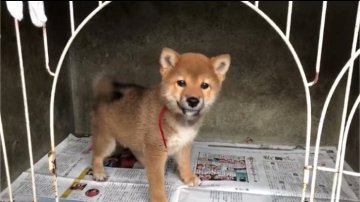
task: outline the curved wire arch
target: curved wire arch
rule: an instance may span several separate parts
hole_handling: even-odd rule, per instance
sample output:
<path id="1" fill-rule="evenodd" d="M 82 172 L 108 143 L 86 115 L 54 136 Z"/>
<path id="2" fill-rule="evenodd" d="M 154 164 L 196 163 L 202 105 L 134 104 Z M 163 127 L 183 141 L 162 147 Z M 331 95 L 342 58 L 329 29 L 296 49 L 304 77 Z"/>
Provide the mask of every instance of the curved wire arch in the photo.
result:
<path id="1" fill-rule="evenodd" d="M 305 75 L 304 69 L 296 52 L 294 48 L 291 43 L 287 37 L 270 17 L 269 17 L 257 7 L 248 1 L 242 1 L 243 5 L 244 4 L 261 16 L 279 35 L 285 43 L 292 55 L 295 61 L 301 76 L 303 84 L 305 91 L 306 100 L 307 114 L 306 145 L 304 171 L 304 188 L 305 190 L 308 183 L 310 171 L 309 162 L 310 147 L 311 125 L 311 104 L 310 93 L 307 79 Z M 89 21 L 100 11 L 105 7 L 113 1 L 105 1 L 92 11 L 79 25 L 71 36 L 64 48 L 61 55 L 57 65 L 55 73 L 51 90 L 50 105 L 50 129 L 51 151 L 55 157 L 55 151 L 54 128 L 54 104 L 57 84 L 61 68 L 66 55 L 72 43 L 78 34 L 87 23 Z M 56 172 L 55 174 L 55 188 L 57 191 Z M 56 191 L 55 196 L 56 200 L 58 200 L 58 194 Z M 304 197 L 304 191 L 302 196 Z M 305 199 L 303 198 L 302 201 Z"/>
<path id="2" fill-rule="evenodd" d="M 242 4 L 243 3 L 256 12 L 268 22 L 271 26 L 280 36 L 283 40 L 287 46 L 293 57 L 299 70 L 301 76 L 305 91 L 307 108 L 307 119 L 306 142 L 305 159 L 304 168 L 304 172 L 302 197 L 301 201 L 305 201 L 305 194 L 306 188 L 309 182 L 310 174 L 309 158 L 310 152 L 311 129 L 311 104 L 310 93 L 307 79 L 305 74 L 304 69 L 297 54 L 288 37 L 281 30 L 271 18 L 269 17 L 257 7 L 247 1 L 242 1 Z"/>
<path id="3" fill-rule="evenodd" d="M 344 140 L 342 144 L 342 148 L 344 148 L 344 150 L 341 155 L 340 161 L 340 165 L 339 174 L 337 182 L 336 196 L 335 201 L 339 201 L 340 199 L 340 193 L 344 171 L 344 166 L 346 150 L 345 147 L 347 143 L 349 132 L 350 127 L 355 113 L 359 106 L 360 102 L 360 96 L 359 94 L 351 110 L 350 111 L 347 122 L 345 127 L 344 136 Z"/>
<path id="4" fill-rule="evenodd" d="M 56 89 L 58 79 L 59 75 L 65 56 L 67 53 L 69 49 L 71 44 L 78 34 L 87 23 L 89 21 L 100 11 L 110 3 L 111 3 L 111 1 L 107 1 L 105 2 L 104 2 L 91 12 L 79 25 L 71 36 L 63 50 L 57 65 L 54 77 L 51 91 L 50 104 L 50 132 L 51 150 L 49 154 L 51 154 L 51 158 L 49 155 L 49 159 L 51 159 L 55 160 L 56 158 L 55 146 L 54 133 L 54 104 Z M 58 186 L 57 182 L 56 169 L 54 169 L 54 174 L 55 198 L 57 202 L 59 197 L 58 190 Z"/>
<path id="5" fill-rule="evenodd" d="M 322 111 L 319 122 L 319 125 L 317 133 L 317 137 L 314 150 L 317 151 L 319 150 L 320 146 L 321 139 L 323 126 L 326 114 L 332 97 L 334 93 L 336 88 L 346 72 L 347 72 L 353 62 L 359 57 L 360 53 L 360 49 L 355 52 L 355 53 L 347 62 L 342 69 L 336 78 L 332 86 L 331 87 L 329 92 L 326 98 Z M 315 151 L 314 157 L 313 168 L 313 172 L 311 186 L 310 199 L 314 196 L 315 192 L 316 174 L 317 173 L 318 161 L 319 153 Z"/>

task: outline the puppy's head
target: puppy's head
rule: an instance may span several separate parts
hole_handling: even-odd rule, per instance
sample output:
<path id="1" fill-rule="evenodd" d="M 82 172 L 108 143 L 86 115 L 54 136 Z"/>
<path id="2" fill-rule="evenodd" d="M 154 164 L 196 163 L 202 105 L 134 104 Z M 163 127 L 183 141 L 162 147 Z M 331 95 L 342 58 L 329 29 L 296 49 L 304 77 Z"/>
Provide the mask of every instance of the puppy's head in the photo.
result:
<path id="1" fill-rule="evenodd" d="M 192 119 L 206 112 L 215 101 L 230 65 L 230 54 L 225 54 L 210 58 L 198 53 L 191 53 L 179 54 L 175 51 L 166 47 L 162 51 L 160 58 L 160 72 L 162 77 L 161 90 L 162 96 L 168 109 L 173 112 L 182 114 L 188 119 Z"/>

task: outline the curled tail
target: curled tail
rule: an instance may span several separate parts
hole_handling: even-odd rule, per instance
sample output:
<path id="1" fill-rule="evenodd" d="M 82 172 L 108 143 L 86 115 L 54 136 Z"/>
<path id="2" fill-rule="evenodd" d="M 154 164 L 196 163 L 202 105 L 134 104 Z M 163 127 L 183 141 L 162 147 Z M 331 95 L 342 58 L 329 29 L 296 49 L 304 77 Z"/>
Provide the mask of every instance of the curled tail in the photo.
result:
<path id="1" fill-rule="evenodd" d="M 100 104 L 105 104 L 120 100 L 124 96 L 128 93 L 130 92 L 134 92 L 141 93 L 145 88 L 141 86 L 134 84 L 128 84 L 117 82 L 114 78 L 107 76 L 99 76 L 98 78 L 94 80 L 93 85 L 93 91 L 95 102 L 95 106 L 97 106 Z"/>

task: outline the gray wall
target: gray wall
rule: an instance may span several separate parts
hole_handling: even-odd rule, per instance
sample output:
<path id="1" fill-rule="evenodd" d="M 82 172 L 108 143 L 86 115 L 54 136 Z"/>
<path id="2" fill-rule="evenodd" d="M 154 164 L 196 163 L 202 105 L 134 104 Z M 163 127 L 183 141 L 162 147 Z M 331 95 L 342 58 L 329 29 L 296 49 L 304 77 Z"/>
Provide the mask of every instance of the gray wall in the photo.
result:
<path id="1" fill-rule="evenodd" d="M 264 20 L 240 2 L 113 2 L 90 21 L 74 42 L 61 76 L 57 100 L 57 137 L 59 141 L 70 132 L 74 132 L 78 135 L 90 135 L 89 116 L 91 101 L 91 82 L 97 74 L 104 72 L 111 73 L 123 82 L 133 82 L 148 86 L 160 82 L 158 58 L 163 46 L 172 47 L 179 52 L 201 52 L 211 56 L 223 53 L 230 53 L 232 57 L 232 64 L 220 98 L 209 115 L 198 137 L 199 141 L 243 142 L 249 135 L 255 143 L 270 144 L 295 144 L 304 145 L 306 128 L 306 107 L 304 90 L 299 72 L 292 57 L 281 39 Z M 1 106 L 13 177 L 17 175 L 28 166 L 23 112 L 14 33 L 11 20 L 2 7 L 2 17 Z M 315 136 L 322 106 L 331 84 L 349 56 L 356 11 L 356 2 L 329 2 L 325 35 L 320 83 L 311 88 L 312 102 L 312 131 Z M 46 73 L 43 63 L 43 51 L 41 41 L 41 31 L 31 26 L 28 19 L 22 22 L 22 32 L 27 79 L 33 131 L 33 140 L 36 144 L 35 152 L 36 160 L 49 150 L 48 131 L 48 108 L 51 84 L 51 79 Z M 313 79 L 321 6 L 319 2 L 294 2 L 291 40 L 304 66 L 308 80 Z M 49 22 L 49 42 L 53 67 L 69 34 L 68 15 L 67 5 L 62 3 L 46 3 Z M 336 145 L 342 109 L 345 79 L 334 96 L 325 124 L 323 145 Z M 285 2 L 261 2 L 260 8 L 285 30 L 287 6 Z M 355 118 L 349 140 L 348 160 L 355 169 L 359 169 L 359 142 L 358 117 Z M 96 6 L 97 2 L 75 2 L 75 15 L 77 24 Z M 354 74 L 354 84 L 352 90 L 352 103 L 358 91 L 358 69 Z"/>

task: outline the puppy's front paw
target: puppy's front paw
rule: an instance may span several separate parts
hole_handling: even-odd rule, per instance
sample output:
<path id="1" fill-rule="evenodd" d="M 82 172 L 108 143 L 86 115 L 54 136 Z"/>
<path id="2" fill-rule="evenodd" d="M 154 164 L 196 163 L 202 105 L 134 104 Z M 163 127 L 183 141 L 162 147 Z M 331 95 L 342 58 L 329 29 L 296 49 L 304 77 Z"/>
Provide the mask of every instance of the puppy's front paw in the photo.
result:
<path id="1" fill-rule="evenodd" d="M 105 173 L 94 173 L 93 176 L 93 180 L 102 182 L 107 180 L 108 178 Z"/>
<path id="2" fill-rule="evenodd" d="M 153 197 L 149 200 L 152 202 L 167 202 L 169 201 L 165 198 L 167 197 Z"/>
<path id="3" fill-rule="evenodd" d="M 195 175 L 191 175 L 193 176 L 188 177 L 190 178 L 184 179 L 184 183 L 189 186 L 193 187 L 194 186 L 199 186 L 201 182 L 201 180 Z"/>

